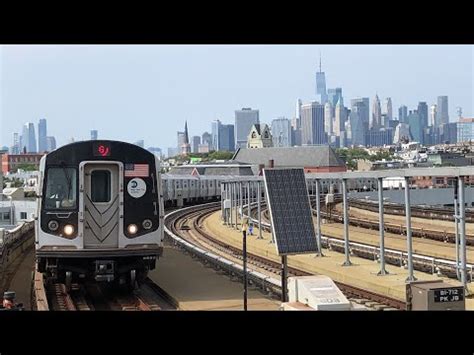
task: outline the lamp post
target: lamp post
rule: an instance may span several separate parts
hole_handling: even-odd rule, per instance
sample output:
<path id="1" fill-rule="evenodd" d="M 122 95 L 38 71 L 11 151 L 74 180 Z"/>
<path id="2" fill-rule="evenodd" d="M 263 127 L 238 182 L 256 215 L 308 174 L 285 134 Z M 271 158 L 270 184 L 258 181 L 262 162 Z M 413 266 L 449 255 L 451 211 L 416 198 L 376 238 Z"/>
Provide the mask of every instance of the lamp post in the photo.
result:
<path id="1" fill-rule="evenodd" d="M 242 223 L 243 246 L 243 273 L 244 293 L 244 311 L 247 311 L 247 253 L 246 242 L 247 226 L 247 222 L 245 219 Z"/>

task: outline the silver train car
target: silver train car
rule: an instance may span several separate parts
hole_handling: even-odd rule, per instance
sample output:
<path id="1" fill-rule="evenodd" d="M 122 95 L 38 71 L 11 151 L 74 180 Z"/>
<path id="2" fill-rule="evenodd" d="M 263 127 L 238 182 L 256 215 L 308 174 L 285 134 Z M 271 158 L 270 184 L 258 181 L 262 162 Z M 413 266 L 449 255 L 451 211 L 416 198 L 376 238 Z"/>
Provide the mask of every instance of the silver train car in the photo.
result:
<path id="1" fill-rule="evenodd" d="M 38 217 L 36 221 L 36 253 L 38 270 L 49 278 L 63 282 L 69 287 L 72 283 L 81 279 L 92 279 L 96 281 L 112 281 L 127 285 L 133 288 L 147 276 L 148 271 L 155 268 L 156 259 L 161 256 L 163 248 L 163 230 L 164 209 L 162 185 L 159 160 L 151 153 L 144 149 L 132 144 L 115 141 L 85 141 L 66 145 L 44 156 L 40 163 L 40 180 L 38 204 Z"/>

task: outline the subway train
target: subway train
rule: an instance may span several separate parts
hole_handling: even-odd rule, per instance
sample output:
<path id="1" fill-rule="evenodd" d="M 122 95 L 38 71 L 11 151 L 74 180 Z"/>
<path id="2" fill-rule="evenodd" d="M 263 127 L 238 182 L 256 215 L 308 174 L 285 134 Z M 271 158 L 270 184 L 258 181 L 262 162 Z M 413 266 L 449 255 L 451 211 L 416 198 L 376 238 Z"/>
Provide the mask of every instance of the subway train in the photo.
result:
<path id="1" fill-rule="evenodd" d="M 155 268 L 156 259 L 162 254 L 164 206 L 159 160 L 153 154 L 138 146 L 124 142 L 104 141 L 86 141 L 69 144 L 51 152 L 43 157 L 40 162 L 40 176 L 38 206 L 38 215 L 36 219 L 36 254 L 38 271 L 44 273 L 46 278 L 65 283 L 69 289 L 72 283 L 87 280 L 114 282 L 133 288 L 146 278 L 148 271 Z"/>

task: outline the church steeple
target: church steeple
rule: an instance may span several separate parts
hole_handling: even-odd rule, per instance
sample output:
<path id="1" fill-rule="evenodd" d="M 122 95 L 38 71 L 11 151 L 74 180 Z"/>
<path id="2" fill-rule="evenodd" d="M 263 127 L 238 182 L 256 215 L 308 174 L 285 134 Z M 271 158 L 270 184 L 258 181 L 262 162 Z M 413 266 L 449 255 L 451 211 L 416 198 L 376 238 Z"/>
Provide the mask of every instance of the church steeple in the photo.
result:
<path id="1" fill-rule="evenodd" d="M 187 121 L 185 121 L 184 141 L 184 142 L 181 147 L 181 154 L 184 155 L 188 155 L 190 152 L 191 154 L 191 147 L 189 143 L 188 129 L 187 125 Z"/>
<path id="2" fill-rule="evenodd" d="M 188 128 L 187 127 L 187 119 L 185 122 L 185 144 L 189 144 Z"/>

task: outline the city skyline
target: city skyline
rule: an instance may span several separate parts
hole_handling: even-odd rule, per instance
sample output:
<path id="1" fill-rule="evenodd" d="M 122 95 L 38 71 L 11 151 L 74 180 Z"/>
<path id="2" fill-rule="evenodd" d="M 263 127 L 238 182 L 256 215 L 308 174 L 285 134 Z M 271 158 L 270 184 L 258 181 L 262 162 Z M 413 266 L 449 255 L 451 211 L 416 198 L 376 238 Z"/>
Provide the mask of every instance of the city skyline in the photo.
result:
<path id="1" fill-rule="evenodd" d="M 472 117 L 473 87 L 473 46 L 316 46 L 0 46 L 0 111 L 1 145 L 11 146 L 14 132 L 18 132 L 25 122 L 36 122 L 41 118 L 48 118 L 48 128 L 56 137 L 58 145 L 66 144 L 72 136 L 77 140 L 88 139 L 91 128 L 101 131 L 101 138 L 123 140 L 132 142 L 143 139 L 147 146 L 175 147 L 175 132 L 182 129 L 183 121 L 188 120 L 190 135 L 199 135 L 210 130 L 211 122 L 217 118 L 224 124 L 234 124 L 234 111 L 246 106 L 260 111 L 260 122 L 270 124 L 273 119 L 280 117 L 291 119 L 295 116 L 294 102 L 299 97 L 305 104 L 318 99 L 315 92 L 315 75 L 319 68 L 319 53 L 322 52 L 322 65 L 327 89 L 343 88 L 344 103 L 358 97 L 368 97 L 372 100 L 376 93 L 382 99 L 392 97 L 393 112 L 397 113 L 400 106 L 405 105 L 411 110 L 415 110 L 419 102 L 426 102 L 429 107 L 437 102 L 437 97 L 445 95 L 449 98 L 449 122 L 457 120 L 456 107 L 461 106 L 465 117 Z"/>

